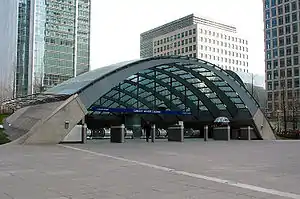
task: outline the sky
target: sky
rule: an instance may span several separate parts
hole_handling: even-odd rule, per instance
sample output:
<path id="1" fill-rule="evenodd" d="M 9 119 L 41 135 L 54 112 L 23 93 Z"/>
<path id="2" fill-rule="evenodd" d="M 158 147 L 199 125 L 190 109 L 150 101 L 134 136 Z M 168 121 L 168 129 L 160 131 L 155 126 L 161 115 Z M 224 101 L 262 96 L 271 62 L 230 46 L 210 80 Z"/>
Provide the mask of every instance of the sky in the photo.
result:
<path id="1" fill-rule="evenodd" d="M 135 59 L 139 59 L 140 37 L 140 33 L 193 13 L 199 16 L 237 27 L 237 31 L 241 36 L 249 41 L 249 72 L 264 74 L 264 44 L 263 21 L 263 9 L 262 0 L 185 0 L 181 1 L 167 0 L 112 0 L 106 1 L 96 0 L 92 0 L 91 29 L 91 69 L 97 68 L 123 61 Z"/>

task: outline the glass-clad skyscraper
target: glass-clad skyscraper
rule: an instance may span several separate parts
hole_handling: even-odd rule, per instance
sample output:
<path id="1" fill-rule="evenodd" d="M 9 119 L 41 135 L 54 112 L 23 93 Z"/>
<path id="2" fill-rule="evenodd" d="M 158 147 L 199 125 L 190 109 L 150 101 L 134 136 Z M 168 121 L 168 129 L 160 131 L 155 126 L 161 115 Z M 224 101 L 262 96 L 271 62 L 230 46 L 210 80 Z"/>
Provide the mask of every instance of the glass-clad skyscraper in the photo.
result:
<path id="1" fill-rule="evenodd" d="M 266 81 L 266 85 L 268 100 L 268 110 L 273 117 L 279 117 L 283 112 L 287 112 L 287 115 L 292 115 L 292 118 L 299 109 L 300 95 L 300 77 L 299 46 L 300 40 L 299 42 L 300 0 L 264 0 L 264 16 L 265 48 L 265 61 Z"/>
<path id="2" fill-rule="evenodd" d="M 18 7 L 17 0 L 2 0 L 0 7 L 0 102 L 13 98 L 14 90 L 14 73 L 16 65 L 16 51 L 17 43 L 16 45 L 17 31 L 17 13 Z"/>
<path id="3" fill-rule="evenodd" d="M 18 39 L 17 58 L 16 85 L 17 96 L 22 96 L 43 91 L 66 80 L 83 73 L 89 71 L 90 65 L 90 17 L 91 5 L 90 0 L 19 0 L 19 7 Z"/>

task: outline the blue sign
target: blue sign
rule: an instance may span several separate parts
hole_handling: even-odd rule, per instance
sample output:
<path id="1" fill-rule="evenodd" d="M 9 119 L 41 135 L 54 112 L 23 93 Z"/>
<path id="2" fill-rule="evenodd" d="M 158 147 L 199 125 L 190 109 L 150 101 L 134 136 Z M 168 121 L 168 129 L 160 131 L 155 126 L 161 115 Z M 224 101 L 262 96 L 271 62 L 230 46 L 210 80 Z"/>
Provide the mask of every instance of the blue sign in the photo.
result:
<path id="1" fill-rule="evenodd" d="M 124 108 L 106 108 L 94 106 L 94 107 L 90 108 L 94 111 L 103 112 L 109 112 L 124 113 L 128 113 L 145 114 L 159 114 L 176 115 L 191 115 L 191 112 L 180 111 L 162 110 L 158 110 L 142 109 Z"/>

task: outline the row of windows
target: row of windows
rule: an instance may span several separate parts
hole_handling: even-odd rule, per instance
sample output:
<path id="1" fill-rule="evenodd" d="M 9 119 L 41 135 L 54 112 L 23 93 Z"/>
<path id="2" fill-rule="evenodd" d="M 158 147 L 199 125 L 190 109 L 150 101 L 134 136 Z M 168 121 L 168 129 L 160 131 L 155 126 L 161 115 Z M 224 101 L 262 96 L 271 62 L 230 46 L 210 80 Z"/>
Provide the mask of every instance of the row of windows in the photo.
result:
<path id="1" fill-rule="evenodd" d="M 278 67 L 278 63 L 280 67 L 285 67 L 294 66 L 299 64 L 299 57 L 297 56 L 292 57 L 294 58 L 290 57 L 285 58 L 287 59 L 283 58 L 279 59 L 279 61 L 277 60 L 273 60 L 273 67 L 274 69 Z M 267 69 L 270 68 L 271 70 L 270 62 L 269 60 L 267 63 Z"/>
<path id="2" fill-rule="evenodd" d="M 200 45 L 200 50 L 204 50 L 206 51 L 219 53 L 230 56 L 237 57 L 245 59 L 248 59 L 248 55 L 246 54 L 244 54 L 228 50 L 221 49 L 208 46 L 206 46 Z"/>
<path id="3" fill-rule="evenodd" d="M 297 12 L 294 13 L 292 13 L 292 21 L 290 16 L 289 14 L 285 16 L 286 17 L 281 16 L 277 18 L 272 18 L 271 20 L 267 19 L 265 23 L 266 29 L 267 29 L 271 28 L 271 24 L 273 28 L 279 26 L 283 25 L 285 21 L 285 24 L 291 24 L 289 23 L 297 22 L 298 20 L 298 16 Z M 300 17 L 300 12 L 299 14 L 299 19 Z"/>
<path id="4" fill-rule="evenodd" d="M 173 36 L 169 36 L 159 40 L 155 40 L 154 42 L 154 46 L 155 46 L 168 43 L 168 42 L 172 42 L 174 40 L 182 38 L 196 34 L 196 30 L 195 28 L 191 30 L 184 31 L 181 33 L 176 34 Z"/>
<path id="5" fill-rule="evenodd" d="M 267 90 L 276 90 L 288 88 L 288 89 L 295 88 L 299 88 L 299 78 L 293 78 L 295 79 L 279 80 L 281 81 L 268 82 L 267 85 Z"/>
<path id="6" fill-rule="evenodd" d="M 218 61 L 227 63 L 232 64 L 234 64 L 242 66 L 247 66 L 248 68 L 248 62 L 244 61 L 237 60 L 224 57 L 221 57 L 208 54 L 201 53 L 200 56 L 200 58 L 204 58 L 210 60 Z"/>
<path id="7" fill-rule="evenodd" d="M 295 1 L 293 2 L 292 3 L 290 7 L 290 4 L 285 4 L 284 7 L 282 5 L 277 7 L 278 8 L 274 7 L 271 10 L 267 9 L 266 8 L 265 15 L 266 19 L 269 19 L 271 17 L 276 17 L 278 15 L 288 14 L 292 11 L 292 12 L 297 10 L 297 5 Z"/>
<path id="8" fill-rule="evenodd" d="M 297 67 L 285 69 L 281 69 L 280 71 L 276 70 L 272 72 L 273 71 L 268 71 L 267 74 L 267 80 L 277 79 L 279 78 L 279 74 L 280 74 L 280 78 L 285 78 L 285 77 L 289 78 L 290 77 L 294 77 L 299 76 L 299 68 L 297 65 Z"/>
<path id="9" fill-rule="evenodd" d="M 296 0 L 290 3 L 290 0 L 265 0 L 264 5 L 265 3 L 265 8 L 268 9 L 271 7 L 273 7 L 277 5 L 279 6 L 277 7 L 281 7 L 281 10 L 283 6 L 280 4 L 286 3 L 284 4 L 285 12 L 290 12 L 290 7 L 292 10 L 293 11 L 297 9 L 297 5 Z M 300 8 L 300 2 L 298 2 L 299 6 Z"/>
<path id="10" fill-rule="evenodd" d="M 178 47 L 182 45 L 186 45 L 191 43 L 196 42 L 196 37 L 190 37 L 192 38 L 184 39 L 183 40 L 168 44 L 167 45 L 158 47 L 158 50 L 160 47 L 160 49 L 164 47 L 165 48 L 170 49 L 168 48 L 173 48 L 174 46 L 174 48 Z M 155 44 L 154 45 L 155 47 Z"/>
<path id="11" fill-rule="evenodd" d="M 235 44 L 231 44 L 226 42 L 215 40 L 213 39 L 200 37 L 200 40 L 201 42 L 210 43 L 226 47 L 242 51 L 244 51 L 248 52 L 248 48 L 243 46 L 240 46 Z"/>
<path id="12" fill-rule="evenodd" d="M 266 39 L 276 38 L 277 36 L 281 36 L 286 34 L 297 33 L 298 33 L 298 23 L 295 23 L 291 25 L 281 26 L 282 27 L 272 29 L 272 31 L 270 29 L 266 30 Z M 272 36 L 271 34 L 272 33 Z"/>
<path id="13" fill-rule="evenodd" d="M 239 38 L 224 34 L 216 32 L 210 30 L 206 30 L 200 29 L 200 33 L 203 33 L 204 35 L 208 35 L 218 38 L 224 39 L 230 41 L 230 40 L 234 42 L 237 42 L 241 44 L 246 44 L 247 46 L 248 42 L 249 41 Z"/>
<path id="14" fill-rule="evenodd" d="M 167 50 L 172 49 L 172 48 L 173 47 L 168 45 L 163 47 L 157 48 L 154 49 L 154 53 L 157 53 L 162 52 Z M 194 46 L 188 46 L 181 48 L 181 53 L 184 53 L 184 48 L 185 50 L 185 52 L 190 52 L 188 51 L 196 50 L 196 45 L 192 45 Z M 178 53 L 180 53 L 180 49 L 175 50 L 177 49 L 174 50 L 175 54 L 177 50 Z"/>

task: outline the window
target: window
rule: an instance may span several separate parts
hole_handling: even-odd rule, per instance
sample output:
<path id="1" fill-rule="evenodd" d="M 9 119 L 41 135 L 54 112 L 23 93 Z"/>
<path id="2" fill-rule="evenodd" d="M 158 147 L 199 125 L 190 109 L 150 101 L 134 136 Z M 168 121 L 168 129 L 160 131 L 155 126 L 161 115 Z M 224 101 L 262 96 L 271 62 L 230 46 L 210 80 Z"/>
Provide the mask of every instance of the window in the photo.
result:
<path id="1" fill-rule="evenodd" d="M 272 72 L 268 71 L 270 72 L 267 72 L 267 80 L 272 80 Z"/>
<path id="2" fill-rule="evenodd" d="M 274 7 L 273 9 L 272 7 L 271 14 L 272 12 L 272 17 L 275 17 L 276 15 L 276 7 Z"/>
<path id="3" fill-rule="evenodd" d="M 293 33 L 298 32 L 298 24 L 296 23 L 295 22 L 292 26 L 292 31 Z"/>
<path id="4" fill-rule="evenodd" d="M 273 67 L 274 69 L 278 67 L 278 60 L 273 60 Z"/>
<path id="5" fill-rule="evenodd" d="M 268 88 L 267 86 L 268 90 L 272 90 L 272 82 L 268 82 Z"/>
<path id="6" fill-rule="evenodd" d="M 299 87 L 299 78 L 295 78 L 294 81 L 294 87 L 297 88 Z"/>
<path id="7" fill-rule="evenodd" d="M 295 13 L 292 13 L 292 22 L 298 21 L 297 20 L 297 12 L 293 12 Z"/>
<path id="8" fill-rule="evenodd" d="M 196 45 L 193 45 L 193 50 L 196 50 Z"/>
<path id="9" fill-rule="evenodd" d="M 287 77 L 292 77 L 292 70 L 293 69 L 289 68 L 287 70 Z"/>
<path id="10" fill-rule="evenodd" d="M 286 36 L 286 45 L 292 44 L 291 43 L 291 36 Z"/>
<path id="11" fill-rule="evenodd" d="M 192 38 L 189 38 L 189 43 L 192 43 Z"/>
<path id="12" fill-rule="evenodd" d="M 189 35 L 192 35 L 192 30 L 189 30 Z"/>
<path id="13" fill-rule="evenodd" d="M 293 65 L 298 65 L 299 63 L 299 57 L 298 56 L 294 56 L 293 59 Z"/>
<path id="14" fill-rule="evenodd" d="M 282 57 L 284 56 L 284 48 L 280 48 L 279 51 L 279 56 Z"/>
<path id="15" fill-rule="evenodd" d="M 291 8 L 292 6 L 292 11 L 295 11 L 297 9 L 297 5 L 295 0 L 293 3 L 292 1 Z"/>
<path id="16" fill-rule="evenodd" d="M 285 23 L 287 23 L 285 24 L 290 23 L 290 15 L 288 14 L 286 15 L 285 16 Z"/>
<path id="17" fill-rule="evenodd" d="M 282 6 L 278 6 L 278 15 L 282 15 L 283 13 L 283 7 Z"/>
<path id="18" fill-rule="evenodd" d="M 270 20 L 266 20 L 266 29 L 270 28 L 271 24 L 270 26 Z"/>
<path id="19" fill-rule="evenodd" d="M 286 34 L 290 34 L 291 32 L 291 26 L 290 25 L 286 25 L 285 28 Z"/>
<path id="20" fill-rule="evenodd" d="M 273 58 L 277 58 L 278 56 L 278 50 L 277 49 L 273 49 Z"/>
<path id="21" fill-rule="evenodd" d="M 295 67 L 294 70 L 294 76 L 299 76 L 299 67 Z"/>
<path id="22" fill-rule="evenodd" d="M 290 11 L 290 4 L 285 4 L 285 13 L 291 12 Z"/>
<path id="23" fill-rule="evenodd" d="M 291 57 L 288 57 L 286 61 L 286 65 L 289 66 L 293 65 L 292 64 L 292 60 Z"/>
<path id="24" fill-rule="evenodd" d="M 272 31 L 272 37 L 277 37 L 277 29 L 275 27 Z"/>
<path id="25" fill-rule="evenodd" d="M 283 57 L 281 60 L 280 58 L 280 64 L 279 62 L 280 67 L 285 67 L 285 59 Z"/>
<path id="26" fill-rule="evenodd" d="M 196 42 L 196 37 L 193 37 L 193 42 Z"/>
<path id="27" fill-rule="evenodd" d="M 278 44 L 277 46 L 277 38 L 275 38 L 274 40 L 273 38 L 273 42 L 272 45 L 273 43 L 273 48 L 277 48 Z"/>
<path id="28" fill-rule="evenodd" d="M 279 36 L 285 35 L 284 34 L 284 32 L 283 27 L 279 27 L 278 32 Z"/>
<path id="29" fill-rule="evenodd" d="M 294 45 L 293 48 L 293 54 L 298 54 L 298 45 Z"/>
<path id="30" fill-rule="evenodd" d="M 283 16 L 280 16 L 278 19 L 278 25 L 283 25 Z"/>
<path id="31" fill-rule="evenodd" d="M 274 79 L 278 79 L 278 71 L 277 70 L 273 72 L 273 75 Z"/>
<path id="32" fill-rule="evenodd" d="M 285 77 L 285 70 L 283 69 L 281 70 L 280 71 L 280 77 L 283 78 Z"/>
<path id="33" fill-rule="evenodd" d="M 286 48 L 286 55 L 291 55 L 292 51 L 291 47 L 290 46 Z"/>
<path id="34" fill-rule="evenodd" d="M 196 34 L 196 29 L 194 28 L 193 30 L 193 34 Z"/>
<path id="35" fill-rule="evenodd" d="M 295 34 L 293 36 L 293 43 L 298 43 L 298 36 L 299 35 Z"/>
<path id="36" fill-rule="evenodd" d="M 272 27 L 276 27 L 277 25 L 277 20 L 278 19 L 274 18 L 272 20 Z"/>

